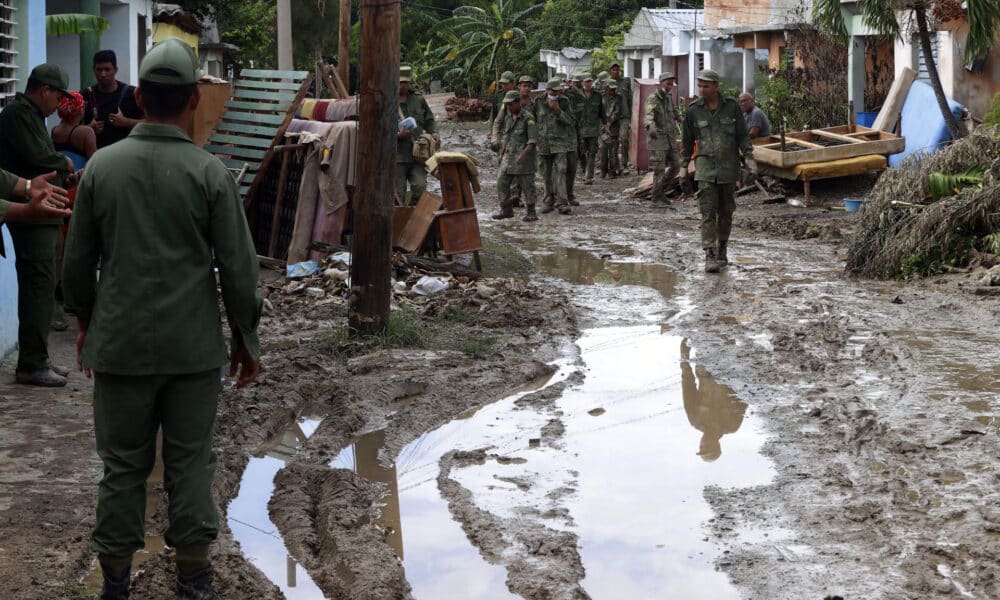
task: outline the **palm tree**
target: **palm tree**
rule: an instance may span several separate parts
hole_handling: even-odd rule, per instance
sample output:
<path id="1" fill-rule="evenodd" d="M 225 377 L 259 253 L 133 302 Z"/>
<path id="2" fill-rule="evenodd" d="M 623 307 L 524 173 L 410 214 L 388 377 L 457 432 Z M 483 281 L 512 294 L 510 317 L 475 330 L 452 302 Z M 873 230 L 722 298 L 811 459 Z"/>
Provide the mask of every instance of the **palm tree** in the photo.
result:
<path id="1" fill-rule="evenodd" d="M 527 44 L 527 37 L 521 26 L 526 19 L 542 10 L 544 3 L 533 4 L 523 8 L 523 0 L 494 0 L 485 8 L 466 5 L 453 9 L 452 16 L 439 22 L 432 30 L 441 43 L 436 47 L 428 46 L 427 54 L 440 62 L 423 73 L 424 78 L 462 78 L 467 80 L 478 72 L 490 79 L 498 79 L 502 68 L 507 66 L 510 52 L 515 46 Z"/>
<path id="2" fill-rule="evenodd" d="M 948 106 L 936 65 L 933 59 L 927 13 L 936 9 L 953 14 L 958 0 L 860 0 L 863 23 L 878 35 L 890 38 L 900 37 L 901 29 L 895 11 L 911 11 L 917 26 L 918 39 L 937 102 L 953 139 L 960 139 L 963 134 Z M 967 17 L 970 27 L 965 49 L 965 59 L 969 61 L 987 56 L 994 46 L 1000 21 L 1000 3 L 995 0 L 967 0 Z M 815 0 L 813 14 L 815 23 L 820 31 L 835 38 L 846 40 L 849 36 L 845 23 L 840 0 Z"/>

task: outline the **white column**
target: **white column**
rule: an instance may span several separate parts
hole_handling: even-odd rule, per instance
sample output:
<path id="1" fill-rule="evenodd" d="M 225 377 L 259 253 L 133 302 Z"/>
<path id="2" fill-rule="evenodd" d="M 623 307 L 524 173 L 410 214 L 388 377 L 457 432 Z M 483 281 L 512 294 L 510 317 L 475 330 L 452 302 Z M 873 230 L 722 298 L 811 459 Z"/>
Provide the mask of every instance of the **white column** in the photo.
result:
<path id="1" fill-rule="evenodd" d="M 756 49 L 743 48 L 742 65 L 743 91 L 753 94 L 755 90 Z"/>
<path id="2" fill-rule="evenodd" d="M 864 101 L 864 95 L 866 80 L 865 41 L 864 36 L 852 35 L 848 47 L 848 99 L 853 102 L 855 112 L 864 112 L 866 109 Z"/>
<path id="3" fill-rule="evenodd" d="M 292 42 L 291 9 L 290 0 L 277 0 L 278 70 L 291 70 L 294 68 Z"/>

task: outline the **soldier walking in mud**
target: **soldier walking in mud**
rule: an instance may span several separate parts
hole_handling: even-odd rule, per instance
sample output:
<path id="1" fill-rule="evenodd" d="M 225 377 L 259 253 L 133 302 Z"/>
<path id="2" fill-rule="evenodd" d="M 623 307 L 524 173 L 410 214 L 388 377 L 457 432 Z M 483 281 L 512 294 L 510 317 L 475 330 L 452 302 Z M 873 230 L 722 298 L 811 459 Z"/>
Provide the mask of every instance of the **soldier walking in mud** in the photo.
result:
<path id="1" fill-rule="evenodd" d="M 415 205 L 419 200 L 426 188 L 426 169 L 423 162 L 417 161 L 413 155 L 414 144 L 424 133 L 433 134 L 437 139 L 435 118 L 426 100 L 420 92 L 410 89 L 412 70 L 410 66 L 399 66 L 399 119 L 401 123 L 411 116 L 414 122 L 413 127 L 401 127 L 397 135 L 397 147 L 394 180 L 397 202 L 405 204 L 407 183 L 410 189 L 409 205 Z"/>
<path id="2" fill-rule="evenodd" d="M 497 184 L 500 206 L 500 212 L 491 217 L 498 220 L 514 217 L 511 183 L 516 180 L 525 196 L 526 212 L 523 221 L 528 222 L 537 221 L 534 177 L 536 169 L 536 161 L 535 150 L 538 132 L 534 116 L 527 108 L 522 108 L 518 92 L 510 91 L 504 98 L 505 117 L 501 132 L 500 167 Z"/>
<path id="3" fill-rule="evenodd" d="M 571 210 L 569 205 L 566 184 L 567 154 L 576 150 L 576 131 L 569 101 L 558 93 L 562 88 L 562 83 L 557 79 L 550 79 L 546 86 L 546 94 L 536 99 L 533 105 L 538 129 L 538 141 L 537 150 L 544 180 L 545 194 L 544 207 L 540 210 L 544 214 L 557 209 L 560 214 L 569 214 Z"/>
<path id="4" fill-rule="evenodd" d="M 621 98 L 617 93 L 617 84 L 611 79 L 604 83 L 605 94 L 602 99 L 602 109 L 604 118 L 603 127 L 603 132 L 600 139 L 600 146 L 601 178 L 616 178 L 619 172 L 618 153 L 618 139 L 621 116 Z"/>
<path id="5" fill-rule="evenodd" d="M 496 119 L 504 105 L 504 98 L 509 91 L 514 90 L 517 84 L 514 73 L 510 71 L 504 71 L 501 75 L 497 83 L 497 88 L 493 95 L 492 106 L 491 119 Z"/>
<path id="6" fill-rule="evenodd" d="M 519 102 L 522 109 L 526 108 L 530 108 L 532 101 L 531 93 L 534 89 L 535 81 L 530 75 L 523 75 L 518 79 L 516 90 L 519 95 Z M 502 103 L 499 111 L 491 126 L 491 132 L 489 135 L 491 149 L 495 152 L 499 152 L 501 147 L 500 138 L 501 134 L 500 131 L 507 113 L 505 104 Z M 517 178 L 512 182 L 510 191 L 512 200 L 512 207 L 521 207 L 521 190 Z"/>
<path id="7" fill-rule="evenodd" d="M 645 107 L 644 125 L 648 138 L 648 145 L 654 178 L 654 185 L 652 191 L 652 203 L 654 207 L 665 207 L 671 204 L 666 195 L 667 187 L 679 170 L 679 162 L 676 149 L 677 125 L 680 120 L 680 115 L 670 93 L 675 79 L 673 73 L 665 72 L 659 76 L 659 86 L 656 92 L 648 97 Z"/>
<path id="8" fill-rule="evenodd" d="M 238 374 L 237 388 L 251 383 L 260 371 L 258 327 L 261 303 L 254 246 L 234 179 L 219 160 L 190 142 L 199 101 L 200 64 L 191 47 L 175 38 L 155 44 L 140 64 L 137 100 L 147 116 L 125 139 L 96 153 L 86 167 L 78 191 L 66 245 L 64 279 L 67 312 L 76 315 L 79 327 L 77 342 L 80 369 L 94 377 L 93 406 L 96 447 L 105 469 L 98 490 L 97 514 L 92 540 L 104 576 L 101 599 L 127 600 L 133 554 L 145 545 L 146 482 L 155 462 L 158 430 L 162 431 L 164 483 L 170 501 L 166 543 L 176 550 L 177 600 L 215 600 L 209 550 L 218 533 L 218 517 L 212 487 L 217 462 L 212 446 L 222 368 L 227 359 L 217 293 L 217 277 L 231 332 L 230 376 Z"/>
<path id="9" fill-rule="evenodd" d="M 579 129 L 580 116 L 579 91 L 573 85 L 568 85 L 565 79 L 562 82 L 564 87 L 558 94 L 567 99 L 570 104 L 570 112 L 573 118 L 574 124 L 574 135 L 575 145 L 573 150 L 567 153 L 567 160 L 566 183 L 568 201 L 571 206 L 579 206 L 579 202 L 576 199 L 574 190 L 576 177 L 578 172 L 580 140 Z"/>
<path id="10" fill-rule="evenodd" d="M 604 121 L 602 98 L 600 92 L 595 89 L 593 78 L 590 74 L 582 74 L 583 87 L 579 97 L 580 107 L 578 132 L 581 140 L 583 164 L 581 170 L 584 174 L 584 185 L 593 185 L 594 173 L 598 152 L 598 141 Z"/>
<path id="11" fill-rule="evenodd" d="M 631 78 L 621 76 L 621 66 L 615 62 L 610 69 L 610 77 L 617 85 L 622 104 L 618 135 L 619 139 L 620 167 L 619 176 L 627 171 L 629 166 L 630 142 L 632 109 L 633 91 Z"/>
<path id="12" fill-rule="evenodd" d="M 705 273 L 715 273 L 728 264 L 727 249 L 735 206 L 735 189 L 740 176 L 740 156 L 744 160 L 746 168 L 744 184 L 752 183 L 757 175 L 757 167 L 743 114 L 735 99 L 723 97 L 719 92 L 720 75 L 713 70 L 705 69 L 698 75 L 699 98 L 688 107 L 683 124 L 680 177 L 683 192 L 693 192 L 688 176 L 687 167 L 694 152 L 694 143 L 698 142 L 698 152 L 695 164 L 698 187 L 698 201 L 701 214 L 701 241 L 705 254 Z"/>

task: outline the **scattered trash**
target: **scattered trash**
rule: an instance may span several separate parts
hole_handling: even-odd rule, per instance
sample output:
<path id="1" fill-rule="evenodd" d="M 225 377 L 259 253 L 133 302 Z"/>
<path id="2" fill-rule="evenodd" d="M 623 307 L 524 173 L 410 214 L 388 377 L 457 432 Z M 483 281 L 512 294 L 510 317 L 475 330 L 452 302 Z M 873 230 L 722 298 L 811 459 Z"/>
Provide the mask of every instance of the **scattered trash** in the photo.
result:
<path id="1" fill-rule="evenodd" d="M 306 261 L 287 265 L 286 270 L 286 275 L 288 278 L 295 279 L 311 276 L 319 272 L 319 264 L 315 261 Z"/>
<path id="2" fill-rule="evenodd" d="M 425 296 L 430 296 L 444 291 L 448 289 L 448 283 L 441 279 L 425 275 L 418 280 L 412 287 L 412 292 L 418 295 Z"/>
<path id="3" fill-rule="evenodd" d="M 995 265 L 980 279 L 980 285 L 987 286 L 1000 286 L 1000 265 Z"/>
<path id="4" fill-rule="evenodd" d="M 328 268 L 323 272 L 323 276 L 327 279 L 333 281 L 348 281 L 349 277 L 348 271 L 338 269 L 334 268 Z"/>
<path id="5" fill-rule="evenodd" d="M 397 281 L 392 284 L 392 288 L 394 292 L 406 292 L 406 283 L 403 281 Z"/>
<path id="6" fill-rule="evenodd" d="M 334 263 L 340 263 L 349 266 L 351 265 L 352 257 L 350 252 L 343 251 L 332 254 L 328 257 L 328 260 Z"/>
<path id="7" fill-rule="evenodd" d="M 326 293 L 324 289 L 316 287 L 307 287 L 305 290 L 306 295 L 310 297 L 317 298 L 321 298 L 325 297 Z"/>
<path id="8" fill-rule="evenodd" d="M 488 299 L 493 297 L 498 294 L 498 290 L 482 283 L 481 283 L 476 286 L 476 293 L 477 297 L 484 299 Z"/>

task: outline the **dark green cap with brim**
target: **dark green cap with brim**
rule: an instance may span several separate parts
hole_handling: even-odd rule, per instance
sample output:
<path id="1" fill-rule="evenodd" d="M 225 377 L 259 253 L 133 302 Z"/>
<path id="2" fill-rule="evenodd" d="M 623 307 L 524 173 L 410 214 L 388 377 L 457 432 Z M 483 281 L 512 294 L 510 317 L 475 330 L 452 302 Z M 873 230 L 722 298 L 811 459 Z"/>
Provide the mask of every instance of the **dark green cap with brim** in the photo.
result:
<path id="1" fill-rule="evenodd" d="M 509 71 L 506 71 L 501 74 L 500 79 L 499 78 L 500 83 L 510 83 L 515 81 L 515 76 L 513 72 Z"/>
<path id="2" fill-rule="evenodd" d="M 520 98 L 520 94 L 516 91 L 512 90 L 505 93 L 503 100 L 504 104 L 505 103 L 519 102 Z"/>
<path id="3" fill-rule="evenodd" d="M 662 72 L 659 77 L 659 81 L 672 80 L 670 79 L 676 80 L 676 78 L 673 73 L 669 72 Z"/>
<path id="4" fill-rule="evenodd" d="M 696 77 L 700 81 L 704 81 L 718 83 L 722 80 L 719 73 L 714 70 L 710 69 L 705 69 Z"/>
<path id="5" fill-rule="evenodd" d="M 605 85 L 608 89 L 612 89 L 615 90 L 618 88 L 618 84 L 614 80 L 610 80 L 605 83 Z"/>
<path id="6" fill-rule="evenodd" d="M 555 91 L 559 91 L 564 89 L 563 83 L 559 78 L 553 78 L 547 81 L 546 88 L 548 90 Z"/>
<path id="7" fill-rule="evenodd" d="M 63 68 L 56 64 L 50 63 L 45 63 L 35 67 L 30 73 L 29 78 L 58 91 L 68 96 L 69 77 L 67 73 Z"/>
<path id="8" fill-rule="evenodd" d="M 535 83 L 535 79 L 529 75 L 523 75 L 519 78 L 518 82 L 521 83 L 528 83 L 534 85 Z"/>
<path id="9" fill-rule="evenodd" d="M 191 46 L 177 38 L 170 38 L 160 42 L 153 46 L 142 60 L 139 70 L 139 80 L 156 84 L 182 86 L 195 84 L 201 79 L 202 73 L 200 67 L 200 63 Z"/>

